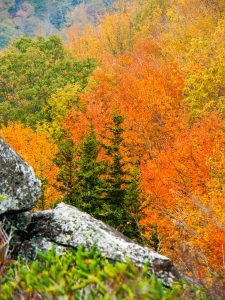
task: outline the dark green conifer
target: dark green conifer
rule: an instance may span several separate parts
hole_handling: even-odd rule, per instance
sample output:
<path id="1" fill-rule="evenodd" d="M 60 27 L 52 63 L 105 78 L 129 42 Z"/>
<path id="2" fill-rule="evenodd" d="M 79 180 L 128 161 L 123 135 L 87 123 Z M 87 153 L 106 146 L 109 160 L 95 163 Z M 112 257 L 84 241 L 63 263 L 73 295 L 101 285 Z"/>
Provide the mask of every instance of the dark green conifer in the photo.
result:
<path id="1" fill-rule="evenodd" d="M 149 246 L 153 248 L 155 251 L 159 252 L 160 248 L 160 241 L 158 233 L 158 228 L 157 224 L 154 224 L 150 227 L 152 227 L 151 233 L 149 241 Z"/>
<path id="2" fill-rule="evenodd" d="M 141 207 L 141 196 L 140 177 L 140 173 L 139 169 L 137 165 L 135 165 L 130 175 L 130 182 L 126 192 L 125 201 L 125 207 L 127 211 L 129 218 L 128 224 L 125 226 L 126 235 L 140 243 L 145 243 L 146 240 L 142 233 L 142 230 L 140 225 L 139 222 L 142 216 Z"/>
<path id="3" fill-rule="evenodd" d="M 60 171 L 57 177 L 57 181 L 59 182 L 59 190 L 63 192 L 64 196 L 63 202 L 64 201 L 69 204 L 76 206 L 77 205 L 76 200 L 74 196 L 74 188 L 76 184 L 77 180 L 77 159 L 76 161 L 77 153 L 77 149 L 73 142 L 70 138 L 65 138 L 65 139 L 59 142 L 58 145 L 59 149 L 59 153 L 56 156 L 54 161 L 57 166 L 59 167 Z"/>
<path id="4" fill-rule="evenodd" d="M 103 162 L 98 161 L 99 147 L 99 143 L 96 136 L 93 126 L 91 126 L 89 133 L 85 135 L 80 149 L 80 155 L 78 161 L 77 183 L 74 187 L 74 189 L 77 189 L 77 197 L 79 200 L 79 208 L 85 211 L 98 218 L 101 213 L 102 207 L 102 201 L 101 201 L 103 189 L 103 181 L 101 178 L 104 168 Z M 79 185 L 79 188 L 76 186 Z M 73 192 L 76 194 L 76 191 Z"/>
<path id="5" fill-rule="evenodd" d="M 105 138 L 109 141 L 108 145 L 104 144 L 103 146 L 106 150 L 106 153 L 112 162 L 108 164 L 107 171 L 107 175 L 105 180 L 106 186 L 106 193 L 105 198 L 111 205 L 113 207 L 117 208 L 121 206 L 124 200 L 126 193 L 126 186 L 128 182 L 125 176 L 129 174 L 124 170 L 126 164 L 123 160 L 123 157 L 121 153 L 121 147 L 124 140 L 122 135 L 124 131 L 122 126 L 124 119 L 121 115 L 115 114 L 113 117 L 113 125 L 109 128 L 112 136 Z"/>
<path id="6" fill-rule="evenodd" d="M 105 203 L 104 207 L 106 211 L 103 220 L 113 226 L 118 230 L 133 239 L 140 240 L 141 235 L 138 223 L 139 219 L 137 212 L 139 208 L 139 190 L 136 175 L 131 175 L 129 171 L 130 167 L 130 163 L 125 161 L 122 152 L 122 147 L 125 149 L 123 134 L 124 130 L 122 126 L 124 121 L 124 117 L 117 113 L 115 113 L 113 117 L 113 125 L 109 128 L 110 132 L 110 137 L 105 137 L 108 143 L 103 145 L 109 158 L 105 178 L 105 192 L 104 199 Z"/>

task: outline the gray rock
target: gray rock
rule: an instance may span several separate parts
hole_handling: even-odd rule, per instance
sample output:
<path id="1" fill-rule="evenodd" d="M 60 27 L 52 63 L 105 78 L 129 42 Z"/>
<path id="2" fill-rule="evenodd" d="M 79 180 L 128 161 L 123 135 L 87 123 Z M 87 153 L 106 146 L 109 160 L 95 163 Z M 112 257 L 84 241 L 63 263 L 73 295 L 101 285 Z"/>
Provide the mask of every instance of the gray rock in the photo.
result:
<path id="1" fill-rule="evenodd" d="M 181 277 L 180 273 L 175 269 L 170 259 L 153 251 L 146 247 L 143 247 L 135 243 L 111 227 L 95 219 L 86 213 L 82 212 L 74 207 L 61 203 L 53 210 L 33 212 L 29 211 L 33 208 L 40 194 L 40 181 L 36 178 L 32 168 L 14 151 L 0 138 L 0 216 L 3 220 L 7 230 L 13 231 L 13 238 L 11 241 L 11 246 L 12 254 L 16 257 L 20 254 L 30 259 L 35 259 L 37 251 L 44 252 L 54 244 L 56 251 L 60 254 L 64 254 L 71 248 L 76 248 L 82 244 L 87 250 L 95 246 L 99 249 L 104 256 L 113 261 L 125 261 L 128 259 L 141 268 L 148 262 L 150 273 L 154 273 L 157 277 L 162 278 L 165 285 L 168 285 Z"/>
<path id="2" fill-rule="evenodd" d="M 11 212 L 20 211 L 24 211 L 29 210 L 33 208 L 40 194 L 40 189 L 41 185 L 39 180 L 36 177 L 32 168 L 13 150 L 0 138 L 0 197 L 0 215 Z"/>
<path id="3" fill-rule="evenodd" d="M 27 240 L 23 241 L 22 246 L 21 248 L 20 246 L 20 250 L 19 254 L 23 257 L 32 258 L 36 258 L 37 254 L 37 252 L 40 252 L 45 253 L 47 250 L 51 250 L 54 243 L 54 245 L 55 251 L 60 255 L 66 254 L 68 252 L 69 248 L 64 246 L 59 245 L 48 240 L 49 239 L 43 238 L 34 237 L 29 240 Z"/>
<path id="4" fill-rule="evenodd" d="M 57 248 L 62 252 L 62 247 L 77 248 L 80 245 L 84 245 L 87 250 L 95 245 L 107 258 L 113 261 L 125 261 L 129 259 L 141 268 L 145 263 L 149 263 L 150 273 L 155 273 L 157 277 L 162 278 L 167 285 L 180 277 L 179 272 L 174 268 L 172 263 L 168 258 L 153 251 L 146 247 L 143 247 L 135 243 L 111 227 L 95 219 L 86 213 L 82 212 L 74 207 L 61 203 L 55 209 L 47 211 L 42 211 L 34 212 L 31 218 L 28 216 L 29 223 L 27 227 L 27 237 L 23 237 L 23 241 L 20 246 L 20 253 L 34 260 L 36 251 L 40 251 L 50 248 L 50 241 L 61 248 Z M 21 226 L 17 224 L 16 227 Z"/>

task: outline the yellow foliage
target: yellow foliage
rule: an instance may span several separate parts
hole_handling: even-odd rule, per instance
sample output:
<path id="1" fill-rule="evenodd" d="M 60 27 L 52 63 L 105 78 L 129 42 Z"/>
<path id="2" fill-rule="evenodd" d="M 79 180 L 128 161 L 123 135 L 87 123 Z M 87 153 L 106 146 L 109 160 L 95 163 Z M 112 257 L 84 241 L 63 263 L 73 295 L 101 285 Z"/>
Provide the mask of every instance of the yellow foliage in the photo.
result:
<path id="1" fill-rule="evenodd" d="M 20 123 L 14 123 L 0 129 L 0 135 L 4 140 L 7 143 L 27 161 L 33 168 L 36 174 L 43 182 L 42 187 L 42 191 L 43 193 L 39 202 L 38 203 L 38 208 L 49 208 L 60 197 L 60 193 L 53 187 L 53 184 L 56 184 L 55 178 L 58 172 L 58 169 L 53 162 L 54 157 L 58 151 L 56 146 L 51 142 L 48 134 L 44 132 L 39 129 L 36 131 L 29 127 L 25 127 Z"/>
<path id="2" fill-rule="evenodd" d="M 78 95 L 80 88 L 79 84 L 69 84 L 64 87 L 65 88 L 58 89 L 55 93 L 51 95 L 50 99 L 48 101 L 48 106 L 46 107 L 44 113 L 45 111 L 47 122 L 46 120 L 42 127 L 49 133 L 51 137 L 53 137 L 55 141 L 60 139 L 63 133 L 61 125 L 62 121 L 63 123 L 64 118 L 74 106 L 78 106 Z"/>

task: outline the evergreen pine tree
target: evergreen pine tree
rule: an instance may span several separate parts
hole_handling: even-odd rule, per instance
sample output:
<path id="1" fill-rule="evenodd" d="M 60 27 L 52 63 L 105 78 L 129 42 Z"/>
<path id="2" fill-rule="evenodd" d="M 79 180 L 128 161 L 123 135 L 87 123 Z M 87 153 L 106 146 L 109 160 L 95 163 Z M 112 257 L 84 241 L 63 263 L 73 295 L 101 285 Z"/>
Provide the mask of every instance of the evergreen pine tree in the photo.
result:
<path id="1" fill-rule="evenodd" d="M 149 246 L 153 248 L 155 251 L 159 252 L 160 248 L 160 241 L 158 233 L 158 228 L 157 224 L 154 224 L 150 227 L 152 227 L 150 238 L 148 242 Z"/>
<path id="2" fill-rule="evenodd" d="M 139 222 L 141 218 L 141 199 L 140 176 L 140 172 L 138 166 L 134 165 L 133 170 L 130 175 L 130 182 L 126 192 L 125 201 L 125 208 L 127 212 L 128 216 L 128 221 L 126 225 L 125 230 L 126 235 L 135 240 L 139 243 L 144 243 L 146 242 L 146 238 L 142 235 L 142 231 Z"/>
<path id="3" fill-rule="evenodd" d="M 60 171 L 57 177 L 57 181 L 59 182 L 59 189 L 64 195 L 63 201 L 64 201 L 69 204 L 76 206 L 76 199 L 74 196 L 74 187 L 76 183 L 77 179 L 76 180 L 77 168 L 77 149 L 70 137 L 58 142 L 59 152 L 54 161 L 56 165 L 60 168 Z"/>
<path id="4" fill-rule="evenodd" d="M 136 234 L 133 234 L 133 230 L 136 231 L 135 227 L 136 227 L 134 220 L 129 207 L 127 207 L 128 198 L 127 194 L 127 190 L 130 184 L 130 175 L 128 171 L 128 162 L 125 162 L 122 153 L 122 146 L 125 146 L 124 143 L 123 133 L 124 131 L 122 127 L 124 120 L 123 116 L 117 113 L 115 113 L 113 117 L 113 125 L 109 128 L 110 132 L 110 137 L 105 137 L 108 142 L 102 146 L 106 149 L 106 153 L 109 158 L 105 178 L 105 187 L 104 204 L 105 216 L 103 216 L 103 220 L 114 227 L 118 230 L 126 235 L 131 238 L 136 237 Z"/>
<path id="5" fill-rule="evenodd" d="M 143 243 L 141 232 L 139 225 L 140 213 L 140 202 L 139 173 L 136 167 L 132 173 L 129 172 L 130 164 L 124 160 L 122 153 L 122 147 L 124 146 L 123 129 L 122 127 L 124 118 L 117 113 L 113 117 L 113 125 L 109 128 L 110 132 L 110 137 L 104 137 L 107 142 L 102 145 L 105 149 L 108 157 L 107 164 L 105 160 L 98 161 L 98 157 L 100 145 L 96 137 L 95 132 L 92 126 L 89 133 L 85 135 L 81 144 L 79 151 L 72 141 L 68 138 L 58 143 L 60 151 L 55 160 L 56 165 L 60 167 L 60 172 L 57 178 L 60 184 L 60 189 L 65 195 L 63 200 L 67 203 L 75 206 L 104 221 L 129 237 Z"/>
<path id="6" fill-rule="evenodd" d="M 120 207 L 124 199 L 126 192 L 125 185 L 129 182 L 125 179 L 127 172 L 123 170 L 126 164 L 123 159 L 121 152 L 121 148 L 123 141 L 122 135 L 124 131 L 122 126 L 124 119 L 121 115 L 115 114 L 113 117 L 113 127 L 109 128 L 112 135 L 111 137 L 107 137 L 108 141 L 109 141 L 109 145 L 104 144 L 103 146 L 106 150 L 106 153 L 110 159 L 111 158 L 112 162 L 108 164 L 107 178 L 105 179 L 106 187 L 106 192 L 105 199 L 112 205 L 110 206 Z"/>
<path id="7" fill-rule="evenodd" d="M 79 208 L 85 211 L 98 218 L 102 211 L 101 204 L 101 197 L 103 189 L 103 182 L 101 178 L 101 174 L 103 173 L 104 166 L 101 161 L 97 162 L 99 150 L 99 146 L 93 126 L 91 126 L 89 134 L 85 134 L 80 150 L 80 156 L 78 160 L 77 184 L 74 187 L 75 190 L 79 184 L 79 189 L 77 189 L 77 197 L 79 200 Z"/>

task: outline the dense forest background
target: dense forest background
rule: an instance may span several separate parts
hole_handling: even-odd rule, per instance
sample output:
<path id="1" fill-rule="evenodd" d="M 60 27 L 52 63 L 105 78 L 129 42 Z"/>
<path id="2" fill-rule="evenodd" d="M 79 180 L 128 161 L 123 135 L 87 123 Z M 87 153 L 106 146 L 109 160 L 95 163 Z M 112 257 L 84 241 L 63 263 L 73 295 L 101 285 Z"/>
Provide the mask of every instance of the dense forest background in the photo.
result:
<path id="1" fill-rule="evenodd" d="M 225 101 L 225 0 L 147 0 L 119 1 L 114 5 L 109 1 L 17 1 L 1 1 L 1 46 L 5 47 L 0 54 L 0 135 L 31 164 L 42 181 L 42 194 L 37 209 L 46 209 L 63 200 L 84 210 L 115 227 L 130 237 L 172 258 L 179 268 L 196 279 L 213 281 L 216 277 L 215 285 L 224 280 L 225 256 L 225 219 L 224 206 L 225 184 L 225 129 L 224 125 Z M 45 36 L 60 31 L 61 38 L 55 35 Z M 27 36 L 15 39 L 19 35 Z"/>
<path id="2" fill-rule="evenodd" d="M 0 0 L 0 48 L 5 47 L 10 41 L 16 37 L 21 36 L 33 37 L 38 34 L 39 35 L 47 36 L 54 33 L 64 36 L 64 30 L 75 22 L 81 29 L 86 23 L 97 24 L 99 16 L 111 8 L 111 5 L 115 0 L 63 0 L 59 1 L 55 0 Z"/>

